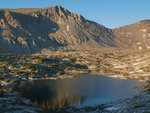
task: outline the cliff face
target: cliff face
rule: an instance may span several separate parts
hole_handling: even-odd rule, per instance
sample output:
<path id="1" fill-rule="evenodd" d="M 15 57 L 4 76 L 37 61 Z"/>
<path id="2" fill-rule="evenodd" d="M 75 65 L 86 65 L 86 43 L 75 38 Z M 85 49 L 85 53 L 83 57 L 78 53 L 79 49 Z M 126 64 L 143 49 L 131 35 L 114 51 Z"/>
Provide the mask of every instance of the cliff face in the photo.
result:
<path id="1" fill-rule="evenodd" d="M 2 8 L 0 11 L 0 48 L 1 52 L 6 52 L 27 53 L 33 53 L 41 51 L 44 48 L 50 48 L 55 49 L 59 48 L 74 49 L 97 49 L 106 46 L 116 46 L 114 41 L 114 37 L 111 30 L 101 25 L 91 21 L 86 20 L 82 15 L 79 15 L 72 13 L 65 9 L 60 6 L 56 6 L 47 8 L 39 9 L 11 9 L 13 10 L 7 9 L 3 10 Z"/>

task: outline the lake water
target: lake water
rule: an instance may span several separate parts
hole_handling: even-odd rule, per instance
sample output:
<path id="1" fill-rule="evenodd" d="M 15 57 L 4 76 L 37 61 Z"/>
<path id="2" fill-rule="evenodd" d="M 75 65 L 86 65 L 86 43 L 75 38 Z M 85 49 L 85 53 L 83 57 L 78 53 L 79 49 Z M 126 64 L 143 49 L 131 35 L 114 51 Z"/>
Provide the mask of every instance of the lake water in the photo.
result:
<path id="1" fill-rule="evenodd" d="M 18 97 L 19 96 L 30 99 L 34 104 L 35 105 L 40 106 L 44 108 L 52 109 L 61 108 L 69 106 L 75 106 L 80 108 L 81 107 L 94 105 L 98 104 L 102 104 L 118 100 L 118 99 L 122 99 L 131 97 L 138 94 L 139 90 L 135 87 L 140 85 L 141 83 L 137 81 L 133 80 L 124 80 L 112 78 L 104 76 L 96 75 L 80 75 L 71 79 L 67 79 L 49 80 L 40 80 L 29 82 L 26 83 L 15 88 L 16 89 L 14 90 L 19 91 Z"/>

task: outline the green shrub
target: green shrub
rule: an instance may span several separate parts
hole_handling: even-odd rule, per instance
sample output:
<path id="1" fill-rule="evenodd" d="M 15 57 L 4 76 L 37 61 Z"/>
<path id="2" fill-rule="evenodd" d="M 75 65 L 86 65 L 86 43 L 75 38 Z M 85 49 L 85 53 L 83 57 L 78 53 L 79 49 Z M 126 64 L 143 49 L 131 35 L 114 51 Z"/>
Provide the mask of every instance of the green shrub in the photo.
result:
<path id="1" fill-rule="evenodd" d="M 105 73 L 107 73 L 111 71 L 111 69 L 106 67 L 104 67 L 99 70 L 101 70 Z"/>
<path id="2" fill-rule="evenodd" d="M 109 57 L 107 53 L 104 53 L 102 57 L 104 58 L 108 58 Z"/>
<path id="3" fill-rule="evenodd" d="M 4 80 L 6 81 L 4 82 L 9 82 L 11 80 L 8 78 Z"/>
<path id="4" fill-rule="evenodd" d="M 9 83 L 19 83 L 19 80 L 10 80 Z"/>
<path id="5" fill-rule="evenodd" d="M 35 76 L 32 72 L 29 76 L 30 78 L 34 78 Z"/>
<path id="6" fill-rule="evenodd" d="M 71 68 L 73 67 L 66 67 L 65 70 L 69 70 L 68 71 L 73 69 Z"/>
<path id="7" fill-rule="evenodd" d="M 22 71 L 16 71 L 15 70 L 14 75 L 19 75 L 25 73 Z"/>
<path id="8" fill-rule="evenodd" d="M 48 74 L 43 75 L 46 77 L 48 77 Z"/>
<path id="9" fill-rule="evenodd" d="M 145 113 L 150 113 L 150 111 L 146 111 L 148 112 L 142 112 Z"/>
<path id="10" fill-rule="evenodd" d="M 145 105 L 137 105 L 133 107 L 133 109 L 137 109 L 140 108 L 145 107 Z"/>
<path id="11" fill-rule="evenodd" d="M 6 70 L 4 68 L 0 68 L 0 72 L 4 72 Z"/>
<path id="12" fill-rule="evenodd" d="M 56 75 L 59 76 L 63 75 L 65 73 L 61 71 L 59 71 L 59 73 L 58 71 Z"/>
<path id="13" fill-rule="evenodd" d="M 68 58 L 68 61 L 71 62 L 75 62 L 77 60 L 74 58 Z"/>
<path id="14" fill-rule="evenodd" d="M 4 78 L 4 76 L 1 76 L 0 79 L 3 80 Z"/>
<path id="15" fill-rule="evenodd" d="M 0 97 L 4 97 L 4 90 L 2 89 L 0 89 Z"/>
<path id="16" fill-rule="evenodd" d="M 123 76 L 128 76 L 129 74 L 125 72 L 124 71 Z"/>

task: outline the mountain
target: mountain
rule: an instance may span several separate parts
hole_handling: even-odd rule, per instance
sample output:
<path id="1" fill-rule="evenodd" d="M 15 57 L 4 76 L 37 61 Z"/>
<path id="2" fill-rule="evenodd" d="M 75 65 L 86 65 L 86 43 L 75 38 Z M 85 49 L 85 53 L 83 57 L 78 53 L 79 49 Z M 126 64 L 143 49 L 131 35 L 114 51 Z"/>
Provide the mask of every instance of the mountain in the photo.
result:
<path id="1" fill-rule="evenodd" d="M 110 29 L 92 21 L 86 20 L 82 15 L 78 15 L 70 12 L 66 9 L 59 6 L 53 6 L 55 7 L 43 8 L 38 8 L 16 9 L 0 9 L 0 53 L 3 52 L 11 53 L 30 54 L 34 53 L 39 52 L 44 49 L 49 49 L 56 50 L 60 48 L 62 49 L 89 50 L 94 50 L 99 49 L 103 47 L 115 47 L 119 48 L 138 49 L 150 49 L 150 20 L 145 20 L 129 25 L 121 27 L 114 29 Z"/>
<path id="2" fill-rule="evenodd" d="M 97 49 L 103 47 L 116 47 L 117 45 L 114 39 L 115 37 L 112 30 L 94 22 L 87 20 L 81 15 L 79 15 L 72 13 L 65 9 L 60 6 L 55 6 L 53 7 L 46 8 L 28 9 L 0 9 L 0 52 L 6 52 L 25 53 L 29 54 L 38 52 L 45 48 L 52 49 L 64 48 L 65 49 Z"/>
<path id="3" fill-rule="evenodd" d="M 119 47 L 124 48 L 139 49 L 150 49 L 150 20 L 145 20 L 129 25 L 117 28 L 112 30 L 115 37 L 116 37 L 115 40 Z"/>

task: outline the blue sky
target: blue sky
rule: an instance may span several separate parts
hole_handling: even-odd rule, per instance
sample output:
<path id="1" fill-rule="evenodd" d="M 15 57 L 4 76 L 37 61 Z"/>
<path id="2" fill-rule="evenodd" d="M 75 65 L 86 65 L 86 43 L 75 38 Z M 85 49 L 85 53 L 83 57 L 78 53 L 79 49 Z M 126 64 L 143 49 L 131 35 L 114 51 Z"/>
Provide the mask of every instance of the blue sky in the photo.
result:
<path id="1" fill-rule="evenodd" d="M 74 13 L 81 14 L 87 19 L 90 20 L 94 21 L 105 26 L 109 28 L 114 28 L 134 23 L 138 21 L 146 19 L 150 19 L 150 0 L 0 0 L 0 8 L 42 8 L 49 7 L 57 5 L 60 5 L 65 8 Z"/>

